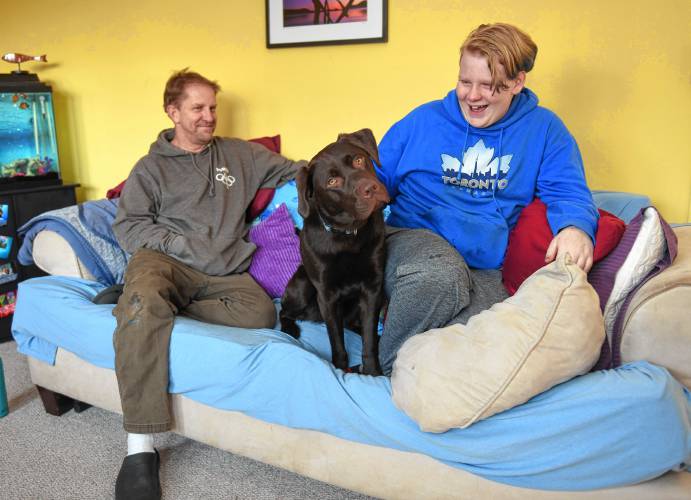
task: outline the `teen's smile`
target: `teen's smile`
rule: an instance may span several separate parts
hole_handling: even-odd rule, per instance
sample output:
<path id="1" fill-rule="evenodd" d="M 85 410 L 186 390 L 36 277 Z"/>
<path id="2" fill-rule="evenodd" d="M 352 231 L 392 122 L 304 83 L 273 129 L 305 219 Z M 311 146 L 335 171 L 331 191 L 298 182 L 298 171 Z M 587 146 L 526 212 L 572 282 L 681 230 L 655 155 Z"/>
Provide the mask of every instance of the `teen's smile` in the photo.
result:
<path id="1" fill-rule="evenodd" d="M 513 80 L 508 80 L 505 75 L 505 70 L 500 66 L 501 85 L 492 89 L 492 77 L 486 57 L 481 54 L 468 51 L 463 53 L 460 63 L 459 77 L 456 92 L 462 114 L 468 123 L 477 128 L 483 128 L 488 127 L 502 119 L 507 112 L 514 96 L 522 90 L 524 83 L 524 73 Z"/>

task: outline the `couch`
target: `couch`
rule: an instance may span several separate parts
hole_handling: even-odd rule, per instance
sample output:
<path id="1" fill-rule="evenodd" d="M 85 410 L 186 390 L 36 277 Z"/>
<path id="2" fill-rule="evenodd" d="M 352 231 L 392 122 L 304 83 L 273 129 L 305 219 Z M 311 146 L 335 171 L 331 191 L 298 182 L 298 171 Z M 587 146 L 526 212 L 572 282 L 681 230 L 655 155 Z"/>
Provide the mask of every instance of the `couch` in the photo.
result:
<path id="1" fill-rule="evenodd" d="M 334 433 L 309 426 L 298 428 L 278 423 L 285 421 L 255 410 L 231 411 L 206 404 L 171 387 L 175 432 L 202 442 L 342 487 L 383 498 L 514 498 L 528 495 L 538 498 L 687 498 L 691 489 L 691 474 L 670 472 L 639 484 L 602 487 L 583 478 L 582 486 L 560 493 L 564 483 L 546 481 L 540 485 L 502 476 L 476 475 L 473 467 L 459 468 L 421 452 L 412 452 L 376 438 L 362 442 L 348 438 L 348 432 Z M 687 308 L 691 301 L 691 225 L 674 228 L 678 241 L 678 255 L 669 267 L 634 290 L 624 316 L 620 349 L 622 363 L 651 362 L 667 370 L 687 388 L 691 387 L 691 341 Z M 29 310 L 21 308 L 30 302 L 24 295 L 53 297 L 60 307 L 73 308 L 72 324 L 75 317 L 84 317 L 83 330 L 91 327 L 89 311 L 104 321 L 110 310 L 89 303 L 89 299 L 103 288 L 66 239 L 56 232 L 44 229 L 33 237 L 33 262 L 52 277 L 32 279 L 19 288 L 18 312 L 22 320 L 14 333 L 21 350 L 42 343 L 40 339 L 24 337 L 23 329 L 32 322 Z M 82 353 L 75 355 L 68 342 L 57 347 L 51 357 L 28 356 L 31 378 L 38 388 L 47 411 L 57 415 L 73 407 L 78 410 L 89 404 L 116 412 L 121 411 L 114 370 Z M 607 193 L 595 198 L 610 211 L 628 220 L 649 203 L 647 198 Z M 357 383 L 369 384 L 386 393 L 386 384 L 354 374 L 335 373 L 325 362 L 309 359 L 317 373 L 327 373 L 340 389 L 348 390 Z M 180 343 L 190 325 L 183 319 L 178 326 Z M 49 319 L 57 330 L 63 327 L 58 313 Z M 355 407 L 367 409 L 366 403 L 354 400 Z M 314 340 L 314 351 L 323 350 L 318 340 Z M 76 294 L 65 302 L 67 290 Z M 315 329 L 311 338 L 319 338 L 318 325 Z M 47 323 L 37 323 L 37 328 L 46 328 Z M 271 338 L 278 333 L 264 332 Z M 687 436 L 684 446 L 691 447 Z M 530 401 L 524 408 L 533 408 Z"/>

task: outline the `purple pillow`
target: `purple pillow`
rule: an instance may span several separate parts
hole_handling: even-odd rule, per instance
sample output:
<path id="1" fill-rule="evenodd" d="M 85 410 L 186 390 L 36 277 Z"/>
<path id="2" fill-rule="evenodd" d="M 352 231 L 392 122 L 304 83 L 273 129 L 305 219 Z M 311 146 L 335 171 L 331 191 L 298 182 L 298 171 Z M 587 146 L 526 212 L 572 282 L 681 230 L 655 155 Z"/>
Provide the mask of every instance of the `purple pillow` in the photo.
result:
<path id="1" fill-rule="evenodd" d="M 295 231 L 295 224 L 285 204 L 281 204 L 269 217 L 250 229 L 249 238 L 257 247 L 252 259 L 248 272 L 267 293 L 273 298 L 281 297 L 288 282 L 301 263 L 301 259 L 299 247 L 299 238 Z"/>

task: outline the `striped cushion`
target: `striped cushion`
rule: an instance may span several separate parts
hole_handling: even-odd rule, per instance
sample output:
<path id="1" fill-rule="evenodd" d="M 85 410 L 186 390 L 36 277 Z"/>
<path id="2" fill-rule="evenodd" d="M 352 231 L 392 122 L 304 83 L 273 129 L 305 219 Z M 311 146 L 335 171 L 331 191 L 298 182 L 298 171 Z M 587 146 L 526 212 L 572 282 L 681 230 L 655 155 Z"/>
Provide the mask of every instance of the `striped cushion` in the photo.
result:
<path id="1" fill-rule="evenodd" d="M 284 203 L 265 220 L 250 229 L 249 238 L 257 247 L 248 272 L 265 290 L 273 298 L 281 297 L 288 282 L 299 266 L 301 262 L 299 247 L 299 238 L 296 233 L 293 219 Z"/>
<path id="2" fill-rule="evenodd" d="M 619 244 L 608 256 L 593 266 L 588 278 L 599 295 L 601 308 L 603 312 L 607 337 L 602 350 L 600 358 L 594 369 L 612 368 L 619 365 L 620 325 L 617 324 L 625 311 L 626 307 L 635 290 L 645 282 L 670 264 L 676 254 L 676 238 L 670 227 L 652 206 L 640 211 L 627 226 Z"/>

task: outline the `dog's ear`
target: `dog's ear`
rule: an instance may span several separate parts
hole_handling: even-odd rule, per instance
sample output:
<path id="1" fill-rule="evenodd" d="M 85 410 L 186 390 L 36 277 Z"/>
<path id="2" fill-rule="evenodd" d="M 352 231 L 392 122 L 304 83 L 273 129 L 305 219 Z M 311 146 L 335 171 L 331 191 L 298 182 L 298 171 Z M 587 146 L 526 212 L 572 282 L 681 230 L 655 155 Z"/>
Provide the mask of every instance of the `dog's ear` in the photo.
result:
<path id="1" fill-rule="evenodd" d="M 342 133 L 338 135 L 337 141 L 349 143 L 367 152 L 370 158 L 374 159 L 378 166 L 380 164 L 376 140 L 371 129 L 365 128 L 352 133 Z"/>
<path id="2" fill-rule="evenodd" d="M 305 219 L 308 217 L 310 209 L 310 201 L 313 195 L 312 176 L 312 171 L 311 164 L 309 164 L 300 168 L 299 169 L 296 176 L 297 189 L 298 193 L 298 213 Z"/>

